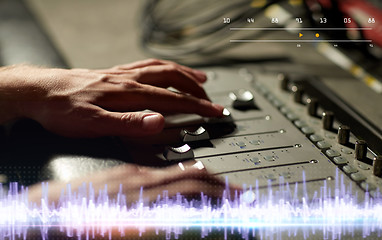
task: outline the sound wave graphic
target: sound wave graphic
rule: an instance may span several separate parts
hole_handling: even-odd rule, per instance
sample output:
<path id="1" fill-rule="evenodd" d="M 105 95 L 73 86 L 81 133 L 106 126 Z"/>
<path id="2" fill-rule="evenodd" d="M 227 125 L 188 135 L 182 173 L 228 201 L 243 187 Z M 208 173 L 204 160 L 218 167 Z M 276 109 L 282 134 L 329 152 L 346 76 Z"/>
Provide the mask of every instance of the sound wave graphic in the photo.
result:
<path id="1" fill-rule="evenodd" d="M 255 187 L 244 188 L 244 192 L 236 193 L 232 200 L 227 187 L 221 199 L 216 200 L 212 199 L 202 193 L 199 200 L 189 200 L 178 193 L 175 197 L 169 197 L 166 190 L 154 203 L 146 202 L 143 188 L 138 201 L 130 206 L 126 205 L 126 198 L 121 189 L 115 198 L 108 198 L 107 186 L 96 195 L 91 183 L 85 184 L 76 192 L 72 191 L 70 184 L 62 194 L 60 200 L 57 205 L 48 202 L 48 183 L 42 183 L 43 192 L 40 204 L 28 202 L 28 188 L 19 187 L 17 183 L 11 183 L 7 193 L 4 186 L 0 185 L 0 239 L 14 239 L 19 238 L 28 239 L 28 230 L 38 229 L 42 239 L 48 239 L 48 231 L 55 228 L 64 233 L 68 237 L 75 237 L 79 239 L 93 239 L 99 236 L 111 239 L 115 236 L 127 237 L 130 230 L 138 231 L 143 239 L 147 230 L 164 231 L 167 239 L 173 238 L 177 239 L 184 230 L 198 227 L 200 231 L 200 237 L 204 237 L 216 229 L 223 230 L 226 240 L 228 232 L 238 232 L 244 240 L 254 236 L 258 239 L 282 239 L 282 236 L 292 237 L 301 234 L 305 240 L 319 232 L 323 239 L 340 239 L 344 236 L 354 236 L 358 231 L 364 239 L 369 236 L 376 238 L 382 236 L 382 195 L 378 192 L 373 199 L 366 193 L 363 203 L 357 203 L 357 196 L 352 194 L 351 186 L 344 186 L 343 181 L 343 176 L 338 177 L 337 173 L 335 190 L 324 185 L 312 198 L 308 198 L 304 181 L 302 197 L 298 198 L 298 184 L 280 184 L 278 191 L 273 190 L 270 183 L 266 194 L 261 194 L 256 181 Z"/>

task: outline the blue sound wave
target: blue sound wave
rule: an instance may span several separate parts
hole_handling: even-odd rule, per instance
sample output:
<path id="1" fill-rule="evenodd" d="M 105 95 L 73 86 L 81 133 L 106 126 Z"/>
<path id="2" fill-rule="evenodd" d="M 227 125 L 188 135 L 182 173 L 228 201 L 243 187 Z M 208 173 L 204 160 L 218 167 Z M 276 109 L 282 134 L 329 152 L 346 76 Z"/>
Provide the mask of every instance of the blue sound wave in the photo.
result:
<path id="1" fill-rule="evenodd" d="M 38 229 L 43 239 L 48 239 L 48 231 L 53 228 L 58 229 L 69 237 L 76 237 L 80 239 L 91 239 L 100 236 L 111 239 L 116 233 L 120 237 L 126 237 L 131 230 L 138 231 L 140 236 L 144 237 L 146 231 L 154 229 L 156 233 L 160 231 L 165 232 L 166 238 L 177 238 L 185 230 L 196 227 L 200 229 L 201 238 L 216 230 L 224 230 L 224 235 L 227 240 L 227 233 L 235 231 L 240 233 L 244 240 L 251 236 L 255 236 L 259 239 L 282 239 L 281 236 L 293 237 L 299 233 L 306 239 L 319 232 L 323 239 L 340 239 L 344 236 L 353 236 L 357 230 L 364 239 L 369 236 L 382 237 L 382 195 L 378 192 L 372 199 L 367 192 L 363 202 L 357 204 L 357 196 L 352 195 L 351 186 L 344 186 L 337 177 L 337 183 L 334 190 L 325 185 L 309 200 L 304 184 L 302 197 L 298 197 L 298 184 L 281 184 L 276 192 L 269 183 L 267 194 L 261 194 L 257 182 L 254 187 L 244 188 L 243 192 L 236 193 L 232 200 L 228 187 L 221 198 L 215 201 L 202 193 L 199 200 L 189 200 L 178 193 L 175 197 L 169 197 L 166 190 L 153 204 L 145 201 L 144 191 L 142 188 L 139 200 L 130 206 L 126 204 L 126 196 L 122 191 L 122 185 L 116 197 L 110 198 L 107 191 L 107 185 L 97 196 L 91 184 L 85 184 L 76 192 L 72 191 L 70 185 L 63 191 L 58 204 L 48 203 L 48 183 L 42 183 L 43 194 L 40 203 L 28 202 L 28 188 L 19 187 L 17 183 L 11 183 L 7 193 L 4 186 L 0 185 L 0 239 L 28 238 L 28 231 L 32 229 Z"/>

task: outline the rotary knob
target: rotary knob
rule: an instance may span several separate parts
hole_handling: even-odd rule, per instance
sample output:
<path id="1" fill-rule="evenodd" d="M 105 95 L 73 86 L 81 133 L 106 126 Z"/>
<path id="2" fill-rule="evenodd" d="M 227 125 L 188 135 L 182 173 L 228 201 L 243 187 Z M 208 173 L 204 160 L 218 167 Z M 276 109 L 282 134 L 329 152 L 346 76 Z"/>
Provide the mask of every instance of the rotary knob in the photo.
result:
<path id="1" fill-rule="evenodd" d="M 309 115 L 314 117 L 317 116 L 318 104 L 318 100 L 315 98 L 309 98 L 307 101 L 307 111 Z"/>
<path id="2" fill-rule="evenodd" d="M 373 174 L 378 177 L 382 177 L 382 155 L 378 155 L 374 158 L 373 163 Z"/>
<path id="3" fill-rule="evenodd" d="M 254 107 L 254 97 L 252 93 L 250 91 L 242 89 L 242 90 L 237 91 L 236 93 L 232 92 L 229 95 L 229 97 L 233 100 L 232 105 L 233 108 L 238 109 L 249 109 Z"/>
<path id="4" fill-rule="evenodd" d="M 198 141 L 207 140 L 209 139 L 209 135 L 207 131 L 201 126 L 195 131 L 189 131 L 185 129 L 182 129 L 180 135 L 183 142 L 185 143 Z"/>
<path id="5" fill-rule="evenodd" d="M 293 98 L 294 102 L 299 103 L 303 103 L 303 97 L 304 91 L 302 87 L 300 86 L 293 86 L 292 90 L 293 92 Z"/>
<path id="6" fill-rule="evenodd" d="M 185 144 L 183 146 L 179 147 L 166 147 L 164 152 L 163 155 L 167 161 L 178 161 L 183 160 L 190 159 L 194 158 L 194 154 L 193 151 L 189 145 Z"/>
<path id="7" fill-rule="evenodd" d="M 350 127 L 349 127 L 345 125 L 340 125 L 338 129 L 338 134 L 337 139 L 338 143 L 343 145 L 347 145 L 349 144 L 350 132 Z"/>
<path id="8" fill-rule="evenodd" d="M 334 113 L 330 111 L 325 111 L 324 113 L 323 111 L 322 118 L 322 127 L 326 130 L 332 130 L 334 121 Z"/>
<path id="9" fill-rule="evenodd" d="M 289 85 L 290 79 L 288 75 L 284 74 L 280 74 L 278 75 L 278 79 L 280 82 L 280 88 L 285 91 L 289 91 Z"/>
<path id="10" fill-rule="evenodd" d="M 366 141 L 362 140 L 357 140 L 355 144 L 355 158 L 358 160 L 362 160 L 366 158 L 367 152 L 367 145 Z"/>

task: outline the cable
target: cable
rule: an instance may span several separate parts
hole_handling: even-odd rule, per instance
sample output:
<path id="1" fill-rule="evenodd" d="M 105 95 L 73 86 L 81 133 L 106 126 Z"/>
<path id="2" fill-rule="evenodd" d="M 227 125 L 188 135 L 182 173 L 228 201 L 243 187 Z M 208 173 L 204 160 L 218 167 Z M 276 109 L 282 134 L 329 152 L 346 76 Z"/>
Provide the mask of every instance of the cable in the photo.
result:
<path id="1" fill-rule="evenodd" d="M 203 0 L 186 1 L 168 0 L 147 0 L 143 10 L 143 18 L 141 43 L 144 49 L 150 53 L 158 57 L 180 61 L 194 55 L 203 56 L 220 53 L 238 44 L 227 44 L 233 36 L 238 35 L 242 38 L 257 38 L 269 32 L 260 31 L 248 33 L 229 31 L 228 27 L 242 27 L 246 25 L 246 18 L 254 18 L 262 15 L 265 9 L 282 0 L 257 1 L 265 3 L 258 7 L 250 6 L 254 1 L 242 0 L 238 1 L 222 0 L 211 0 L 207 1 Z M 229 18 L 230 22 L 229 25 L 222 22 L 223 18 Z"/>

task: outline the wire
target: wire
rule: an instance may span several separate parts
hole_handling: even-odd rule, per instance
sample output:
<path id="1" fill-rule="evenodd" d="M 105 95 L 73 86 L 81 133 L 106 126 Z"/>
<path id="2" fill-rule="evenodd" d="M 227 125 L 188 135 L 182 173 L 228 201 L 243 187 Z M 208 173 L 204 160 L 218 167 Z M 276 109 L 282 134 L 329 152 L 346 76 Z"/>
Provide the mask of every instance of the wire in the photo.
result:
<path id="1" fill-rule="evenodd" d="M 211 0 L 207 1 L 203 0 L 186 1 L 170 0 L 147 0 L 143 10 L 143 19 L 141 44 L 145 50 L 158 57 L 180 61 L 194 55 L 203 56 L 220 53 L 238 44 L 227 44 L 230 38 L 235 35 L 240 35 L 240 38 L 253 37 L 257 38 L 270 32 L 258 31 L 255 33 L 248 33 L 229 31 L 227 27 L 242 27 L 246 25 L 246 18 L 256 18 L 263 15 L 264 10 L 270 6 L 282 1 L 280 0 L 257 1 L 264 3 L 257 8 L 250 5 L 256 1 L 242 0 L 235 1 L 227 0 Z M 229 25 L 223 23 L 223 18 L 229 18 Z"/>

